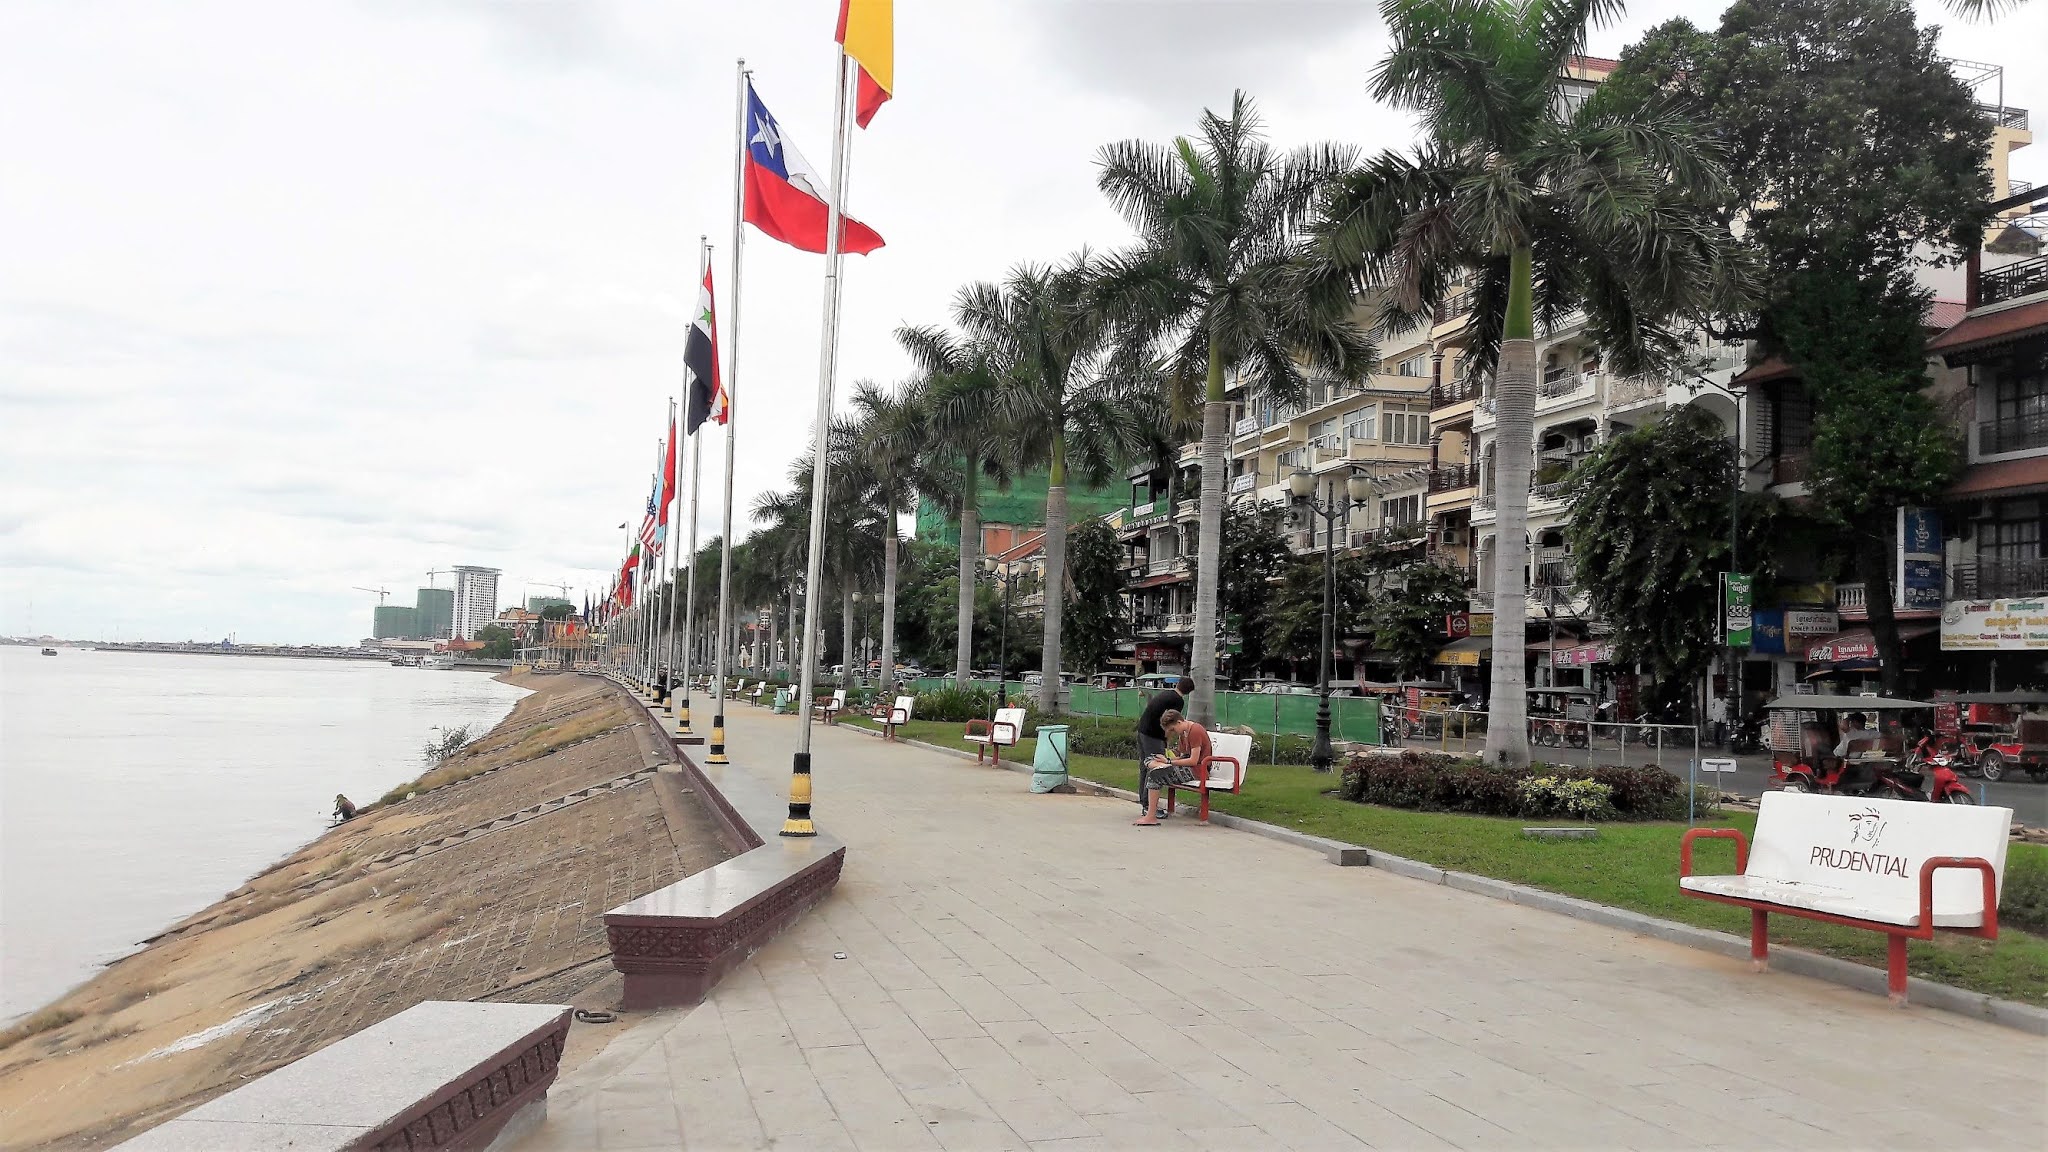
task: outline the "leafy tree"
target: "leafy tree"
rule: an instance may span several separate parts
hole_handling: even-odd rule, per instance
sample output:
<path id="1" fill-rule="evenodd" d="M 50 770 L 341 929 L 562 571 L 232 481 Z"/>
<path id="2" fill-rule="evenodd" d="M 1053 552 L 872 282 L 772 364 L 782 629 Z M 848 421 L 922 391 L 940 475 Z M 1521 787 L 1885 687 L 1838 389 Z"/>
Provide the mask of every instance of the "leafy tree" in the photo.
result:
<path id="1" fill-rule="evenodd" d="M 875 523 L 883 535 L 881 635 L 880 639 L 881 691 L 886 696 L 893 693 L 897 647 L 897 606 L 901 542 L 897 530 L 898 514 L 913 510 L 913 496 L 926 468 L 930 431 L 922 390 L 915 383 L 888 393 L 867 380 L 856 383 L 851 400 L 855 417 L 846 430 L 850 453 L 864 462 L 877 512 Z"/>
<path id="2" fill-rule="evenodd" d="M 1282 569 L 1282 579 L 1262 622 L 1266 652 L 1294 664 L 1307 660 L 1312 668 L 1319 669 L 1322 628 L 1321 620 L 1324 588 L 1324 561 L 1319 554 L 1291 558 Z M 1340 552 L 1333 563 L 1333 642 L 1347 632 L 1349 622 L 1365 619 L 1370 609 L 1373 572 L 1364 558 Z"/>
<path id="3" fill-rule="evenodd" d="M 1266 618 L 1274 593 L 1268 577 L 1282 570 L 1292 557 L 1281 525 L 1283 514 L 1280 509 L 1249 502 L 1230 505 L 1222 522 L 1218 602 L 1224 616 L 1240 635 L 1241 650 L 1232 668 L 1238 677 L 1262 668 L 1270 657 L 1266 639 Z"/>
<path id="4" fill-rule="evenodd" d="M 540 618 L 545 621 L 554 621 L 567 619 L 574 614 L 573 606 L 565 604 L 552 604 L 545 607 L 540 614 Z"/>
<path id="5" fill-rule="evenodd" d="M 1065 612 L 1067 628 L 1062 638 L 1062 652 L 1065 669 L 1079 675 L 1091 675 L 1107 661 L 1118 639 L 1126 635 L 1128 621 L 1124 609 L 1122 564 L 1123 549 L 1112 529 L 1101 519 L 1090 518 L 1076 527 L 1067 540 Z"/>
<path id="6" fill-rule="evenodd" d="M 475 653 L 481 658 L 501 660 L 514 658 L 519 642 L 516 633 L 500 625 L 492 624 L 480 627 L 473 638 L 485 646 Z"/>
<path id="7" fill-rule="evenodd" d="M 1624 56 L 1610 89 L 1595 97 L 1621 108 L 1681 100 L 1701 110 L 1726 147 L 1729 180 L 1718 211 L 1743 225 L 1743 236 L 1765 273 L 1765 288 L 1748 333 L 1795 366 L 1816 410 L 1808 479 L 1818 507 L 1844 532 L 1856 573 L 1864 582 L 1886 690 L 1896 692 L 1902 663 L 1890 579 L 1894 509 L 1938 499 L 1954 467 L 1954 452 L 1933 405 L 1925 396 L 1925 294 L 1914 275 L 1925 262 L 1951 262 L 1980 238 L 1991 188 L 1982 163 L 1990 133 L 1968 90 L 1938 55 L 1936 29 L 1919 27 L 1907 0 L 1741 0 L 1725 12 L 1717 32 L 1704 33 L 1682 20 L 1662 25 Z"/>
<path id="8" fill-rule="evenodd" d="M 1593 610 L 1611 624 L 1620 661 L 1648 665 L 1668 691 L 1697 683 L 1719 649 L 1719 574 L 1728 568 L 1736 452 L 1719 420 L 1701 407 L 1689 405 L 1674 410 L 1657 423 L 1616 437 L 1583 461 L 1567 481 L 1572 508 L 1565 535 L 1571 547 L 1577 583 L 1585 590 Z M 1750 495 L 1742 514 L 1744 570 L 1756 576 L 1769 574 L 1767 540 L 1776 500 Z"/>
<path id="9" fill-rule="evenodd" d="M 1229 404 L 1225 395 L 1226 376 L 1234 372 L 1250 391 L 1292 401 L 1305 395 L 1310 372 L 1345 382 L 1360 380 L 1375 364 L 1373 343 L 1353 315 L 1351 286 L 1319 257 L 1302 229 L 1314 201 L 1352 159 L 1348 148 L 1325 143 L 1279 155 L 1266 144 L 1250 98 L 1238 91 L 1227 117 L 1205 111 L 1196 135 L 1164 145 L 1132 140 L 1105 146 L 1099 154 L 1099 187 L 1139 235 L 1136 245 L 1103 261 L 1096 294 L 1097 309 L 1119 334 L 1126 371 L 1157 370 L 1179 406 L 1203 408 L 1202 475 L 1190 675 L 1197 684 L 1189 712 L 1198 722 L 1213 722 Z"/>
<path id="10" fill-rule="evenodd" d="M 1421 679 L 1429 673 L 1435 656 L 1449 640 L 1447 628 L 1449 614 L 1462 610 L 1468 599 L 1461 571 L 1438 564 L 1418 561 L 1387 572 L 1381 595 L 1374 600 L 1367 615 L 1375 649 L 1393 655 L 1399 676 L 1405 679 Z"/>
<path id="11" fill-rule="evenodd" d="M 1385 152 L 1351 175 L 1328 205 L 1323 234 L 1336 260 L 1368 283 L 1384 286 L 1383 321 L 1407 325 L 1431 315 L 1453 290 L 1469 290 L 1472 316 L 1468 374 L 1493 373 L 1497 424 L 1495 608 L 1488 755 L 1514 765 L 1527 764 L 1525 586 L 1528 493 L 1533 451 L 1537 324 L 1553 328 L 1578 309 L 1611 368 L 1625 374 L 1659 371 L 1685 354 L 1684 325 L 1731 306 L 1740 280 L 1719 222 L 1701 206 L 1717 196 L 1723 180 L 1714 152 L 1693 122 L 1669 107 L 1647 106 L 1617 113 L 1597 103 L 1566 100 L 1565 74 L 1571 58 L 1584 51 L 1588 28 L 1621 10 L 1613 0 L 1384 0 L 1392 47 L 1373 75 L 1372 94 L 1418 112 L 1425 139 L 1411 154 Z"/>

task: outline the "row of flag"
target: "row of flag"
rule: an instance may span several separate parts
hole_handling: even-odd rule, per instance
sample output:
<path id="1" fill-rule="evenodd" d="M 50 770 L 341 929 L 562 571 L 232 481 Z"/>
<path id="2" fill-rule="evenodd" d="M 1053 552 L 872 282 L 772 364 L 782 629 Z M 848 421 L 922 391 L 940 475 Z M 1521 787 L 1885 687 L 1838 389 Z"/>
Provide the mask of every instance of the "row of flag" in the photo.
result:
<path id="1" fill-rule="evenodd" d="M 658 454 L 659 462 L 639 529 L 604 598 L 593 603 L 586 598 L 585 617 L 595 628 L 608 624 L 635 604 L 636 584 L 651 575 L 647 564 L 662 553 L 677 492 L 678 438 L 694 435 L 705 422 L 728 425 L 732 403 L 720 370 L 713 274 L 707 261 L 685 350 L 686 400 L 682 427 L 671 417 Z M 747 79 L 744 85 L 745 111 L 739 149 L 741 220 L 769 238 L 807 252 L 826 253 L 831 214 L 828 182 L 809 164 Z M 835 38 L 855 68 L 854 121 L 864 129 L 893 93 L 893 0 L 841 0 Z M 839 251 L 862 255 L 884 246 L 883 238 L 870 226 L 841 213 Z"/>

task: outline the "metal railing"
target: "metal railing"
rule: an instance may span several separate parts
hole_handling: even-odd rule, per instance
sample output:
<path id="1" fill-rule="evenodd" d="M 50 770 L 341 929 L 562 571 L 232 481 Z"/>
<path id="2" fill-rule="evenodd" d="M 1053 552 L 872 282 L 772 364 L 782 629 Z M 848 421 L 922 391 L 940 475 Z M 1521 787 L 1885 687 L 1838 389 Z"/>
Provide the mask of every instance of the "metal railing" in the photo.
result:
<path id="1" fill-rule="evenodd" d="M 1438 465 L 1430 470 L 1428 475 L 1427 492 L 1433 494 L 1472 486 L 1477 483 L 1477 468 L 1470 464 Z"/>
<path id="2" fill-rule="evenodd" d="M 1470 289 L 1461 287 L 1450 292 L 1434 310 L 1433 322 L 1437 324 L 1445 323 L 1469 313 L 1472 307 L 1472 294 Z"/>
<path id="3" fill-rule="evenodd" d="M 1979 302 L 1986 305 L 2019 298 L 2048 290 L 2048 255 L 2034 257 L 1981 273 L 1979 279 Z"/>
<path id="4" fill-rule="evenodd" d="M 2029 129 L 2029 115 L 2027 109 L 1995 104 L 1978 104 L 1976 110 L 1996 125 L 2024 131 Z"/>
<path id="5" fill-rule="evenodd" d="M 1449 406 L 1478 398 L 1483 392 L 1483 388 L 1478 381 L 1460 380 L 1432 384 L 1429 392 L 1430 404 L 1433 409 Z"/>
<path id="6" fill-rule="evenodd" d="M 1980 456 L 2036 449 L 2048 447 L 2048 412 L 2035 412 L 2017 416 L 1979 422 L 1977 426 L 1978 438 L 1977 448 Z"/>
<path id="7" fill-rule="evenodd" d="M 1953 599 L 1995 599 L 2031 596 L 2048 593 L 2048 559 L 2014 559 L 1980 556 L 1972 563 L 1952 565 L 1947 572 Z"/>
<path id="8" fill-rule="evenodd" d="M 1699 731 L 1693 725 L 1603 721 L 1536 716 L 1528 719 L 1532 747 L 1562 749 L 1563 755 L 1549 758 L 1553 763 L 1578 765 L 1621 764 L 1648 760 L 1659 766 L 1697 759 L 1700 750 Z M 1381 719 L 1387 745 L 1431 746 L 1443 752 L 1476 753 L 1483 747 L 1489 714 L 1482 710 L 1462 708 L 1413 712 L 1389 707 Z"/>

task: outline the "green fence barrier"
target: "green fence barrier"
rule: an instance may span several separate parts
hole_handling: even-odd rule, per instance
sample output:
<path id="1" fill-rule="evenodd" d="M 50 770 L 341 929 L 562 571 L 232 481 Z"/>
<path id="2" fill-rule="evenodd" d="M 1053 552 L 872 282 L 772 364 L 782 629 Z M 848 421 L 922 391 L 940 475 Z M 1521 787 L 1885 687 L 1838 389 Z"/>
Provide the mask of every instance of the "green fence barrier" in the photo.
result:
<path id="1" fill-rule="evenodd" d="M 1218 725 L 1225 728 L 1250 727 L 1264 733 L 1313 736 L 1318 700 L 1314 695 L 1225 692 L 1217 693 Z M 1108 689 L 1079 684 L 1070 686 L 1067 713 L 1076 716 L 1135 719 L 1141 714 L 1151 693 L 1137 688 Z M 1377 698 L 1331 697 L 1331 733 L 1333 740 L 1372 744 L 1380 743 L 1380 706 Z M 927 677 L 914 681 L 914 690 L 920 693 L 950 688 L 956 684 L 951 678 Z M 1035 690 L 1013 681 L 1011 685 L 1011 703 L 1018 706 L 1035 699 Z M 993 692 L 999 687 L 997 681 L 973 680 L 970 686 Z"/>

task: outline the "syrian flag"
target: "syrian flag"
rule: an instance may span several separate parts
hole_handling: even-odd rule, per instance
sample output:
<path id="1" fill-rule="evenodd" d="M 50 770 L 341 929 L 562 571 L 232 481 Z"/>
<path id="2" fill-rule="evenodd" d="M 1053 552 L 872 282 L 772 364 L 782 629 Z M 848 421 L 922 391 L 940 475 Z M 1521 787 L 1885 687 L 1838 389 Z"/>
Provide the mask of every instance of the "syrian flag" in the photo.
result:
<path id="1" fill-rule="evenodd" d="M 827 182 L 816 173 L 788 140 L 748 83 L 744 171 L 743 219 L 770 237 L 808 252 L 823 253 L 827 247 L 828 217 Z M 883 246 L 884 240 L 867 225 L 841 214 L 841 251 L 861 255 Z"/>
<path id="2" fill-rule="evenodd" d="M 687 337 L 685 364 L 689 381 L 686 435 L 693 434 L 707 418 L 722 425 L 727 422 L 729 399 L 720 377 L 712 274 L 707 266 L 700 289 L 699 309 Z M 670 466 L 673 471 L 673 454 Z"/>

